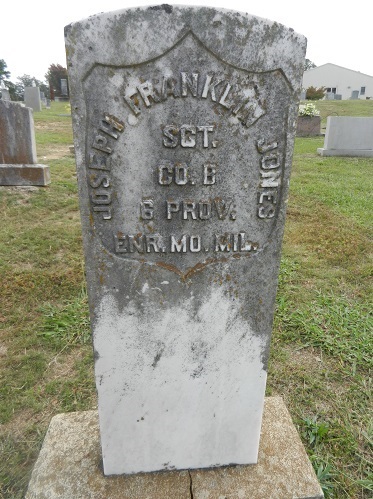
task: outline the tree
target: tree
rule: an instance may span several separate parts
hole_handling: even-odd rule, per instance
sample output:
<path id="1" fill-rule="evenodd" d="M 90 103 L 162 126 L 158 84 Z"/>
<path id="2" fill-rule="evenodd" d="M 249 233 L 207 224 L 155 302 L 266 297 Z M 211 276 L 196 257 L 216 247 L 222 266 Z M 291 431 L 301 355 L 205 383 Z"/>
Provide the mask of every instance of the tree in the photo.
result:
<path id="1" fill-rule="evenodd" d="M 314 64 L 311 60 L 306 58 L 305 60 L 304 67 L 304 71 L 307 71 L 316 67 L 317 67 L 316 64 Z"/>
<path id="2" fill-rule="evenodd" d="M 24 75 L 17 78 L 22 86 L 25 87 L 30 87 L 34 85 L 40 87 L 41 85 L 43 83 L 34 77 L 29 76 L 31 75 L 24 74 Z"/>
<path id="3" fill-rule="evenodd" d="M 12 101 L 22 101 L 24 97 L 24 88 L 22 85 L 18 84 L 14 84 L 13 82 L 9 81 L 5 81 L 5 86 L 8 88 L 10 97 Z"/>
<path id="4" fill-rule="evenodd" d="M 310 86 L 306 91 L 306 99 L 309 100 L 318 100 L 322 99 L 325 95 L 326 88 L 324 87 L 314 88 L 316 87 Z"/>
<path id="5" fill-rule="evenodd" d="M 50 94 L 52 101 L 56 95 L 58 97 L 62 95 L 61 85 L 61 79 L 68 79 L 67 75 L 67 71 L 64 67 L 59 64 L 50 64 L 48 71 L 45 76 L 46 80 L 49 82 Z"/>
<path id="6" fill-rule="evenodd" d="M 0 82 L 10 78 L 10 74 L 12 74 L 8 71 L 7 70 L 7 66 L 6 62 L 2 59 L 0 59 Z"/>
<path id="7" fill-rule="evenodd" d="M 35 86 L 39 87 L 42 92 L 47 96 L 49 93 L 49 89 L 47 85 L 41 81 L 36 78 L 36 77 L 25 74 L 24 75 L 17 78 L 18 82 L 15 86 L 18 88 L 16 90 L 18 95 L 19 93 L 21 96 L 21 101 L 24 97 L 24 88 L 33 86 L 34 83 L 36 85 Z M 20 100 L 20 99 L 14 99 L 16 100 Z"/>

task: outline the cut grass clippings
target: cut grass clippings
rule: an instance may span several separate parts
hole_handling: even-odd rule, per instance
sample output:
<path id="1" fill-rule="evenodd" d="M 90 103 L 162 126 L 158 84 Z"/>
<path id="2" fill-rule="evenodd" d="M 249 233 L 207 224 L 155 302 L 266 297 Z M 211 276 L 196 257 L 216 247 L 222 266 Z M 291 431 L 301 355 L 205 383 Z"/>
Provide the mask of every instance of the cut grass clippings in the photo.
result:
<path id="1" fill-rule="evenodd" d="M 338 499 L 366 499 L 372 497 L 372 350 L 371 284 L 372 268 L 371 248 L 372 178 L 373 159 L 353 158 L 321 158 L 315 153 L 323 138 L 297 138 L 296 143 L 269 368 L 267 395 L 282 395 L 293 418 L 326 496 Z M 50 164 L 52 184 L 45 188 L 0 188 L 0 207 L 2 211 L 0 230 L 0 301 L 0 498 L 22 498 L 51 417 L 57 413 L 91 409 L 96 405 L 92 355 L 84 277 L 81 233 L 74 159 L 68 150 L 72 142 L 71 120 L 65 103 L 52 103 L 51 109 L 34 114 L 39 162 Z M 373 101 L 316 102 L 324 119 L 328 114 L 373 116 Z"/>

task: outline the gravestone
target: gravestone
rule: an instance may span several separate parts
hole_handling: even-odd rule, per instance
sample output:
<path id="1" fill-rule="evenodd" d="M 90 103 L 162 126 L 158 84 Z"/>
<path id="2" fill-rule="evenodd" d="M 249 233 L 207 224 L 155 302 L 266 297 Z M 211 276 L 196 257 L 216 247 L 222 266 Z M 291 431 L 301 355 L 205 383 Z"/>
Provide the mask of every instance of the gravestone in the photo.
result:
<path id="1" fill-rule="evenodd" d="M 62 79 L 60 80 L 61 84 L 61 96 L 65 97 L 68 96 L 68 92 L 67 79 Z"/>
<path id="2" fill-rule="evenodd" d="M 40 88 L 36 86 L 32 86 L 30 87 L 25 87 L 24 92 L 24 102 L 27 108 L 28 107 L 34 109 L 32 110 L 38 112 L 42 110 L 41 100 L 40 93 Z"/>
<path id="3" fill-rule="evenodd" d="M 316 136 L 320 135 L 321 120 L 321 116 L 298 116 L 297 122 L 297 126 L 296 135 L 299 137 L 305 137 Z"/>
<path id="4" fill-rule="evenodd" d="M 373 117 L 352 117 L 330 116 L 327 119 L 327 125 L 323 148 L 318 148 L 317 151 L 321 156 L 334 156 L 357 157 L 373 157 Z"/>
<path id="5" fill-rule="evenodd" d="M 33 115 L 31 109 L 9 101 L 4 101 L 0 100 L 0 185 L 46 185 L 50 183 L 50 175 L 49 166 L 38 164 L 37 161 Z"/>
<path id="6" fill-rule="evenodd" d="M 47 100 L 44 92 L 40 91 L 40 97 L 42 104 L 42 105 L 46 106 L 47 104 Z"/>
<path id="7" fill-rule="evenodd" d="M 228 10 L 164 5 L 96 15 L 66 27 L 66 44 L 85 255 L 95 357 L 95 369 L 104 471 L 107 475 L 255 463 L 257 459 L 273 315 L 295 129 L 306 44 L 304 37 L 276 23 Z"/>
<path id="8" fill-rule="evenodd" d="M 9 91 L 6 87 L 3 81 L 1 81 L 0 88 L 0 95 L 2 100 L 5 101 L 10 101 L 10 95 Z"/>

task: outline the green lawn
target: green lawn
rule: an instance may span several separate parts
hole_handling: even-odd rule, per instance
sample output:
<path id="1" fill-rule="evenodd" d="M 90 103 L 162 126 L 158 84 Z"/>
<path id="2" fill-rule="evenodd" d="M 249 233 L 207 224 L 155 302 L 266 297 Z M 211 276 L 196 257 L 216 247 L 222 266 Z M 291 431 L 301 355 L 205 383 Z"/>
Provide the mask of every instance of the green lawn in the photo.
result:
<path id="1" fill-rule="evenodd" d="M 316 155 L 316 148 L 322 146 L 323 138 L 302 138 L 296 142 L 272 345 L 267 393 L 283 397 L 298 429 L 327 496 L 337 498 L 369 498 L 373 494 L 372 465 L 372 328 L 371 303 L 372 175 L 373 159 L 341 158 L 322 158 Z M 52 109 L 34 114 L 39 162 L 50 165 L 52 182 L 48 188 L 0 188 L 0 204 L 2 215 L 0 227 L 0 403 L 0 498 L 22 498 L 51 417 L 60 412 L 91 409 L 96 405 L 82 249 L 74 159 L 67 148 L 72 142 L 71 122 L 65 103 L 52 103 Z M 329 114 L 373 116 L 373 101 L 315 102 L 324 117 Z"/>

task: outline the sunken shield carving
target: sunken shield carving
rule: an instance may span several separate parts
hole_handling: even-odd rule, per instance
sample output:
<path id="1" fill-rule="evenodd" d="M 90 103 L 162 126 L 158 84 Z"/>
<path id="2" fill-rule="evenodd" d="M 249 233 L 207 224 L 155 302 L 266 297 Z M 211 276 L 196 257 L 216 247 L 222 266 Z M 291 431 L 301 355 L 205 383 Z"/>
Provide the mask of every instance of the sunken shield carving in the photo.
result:
<path id="1" fill-rule="evenodd" d="M 122 67 L 96 64 L 84 80 L 85 103 L 88 117 L 86 140 L 86 167 L 93 227 L 103 246 L 119 258 L 160 265 L 181 275 L 221 260 L 254 257 L 269 244 L 282 202 L 282 185 L 285 160 L 288 117 L 285 105 L 292 90 L 282 71 L 252 72 L 235 67 L 213 53 L 190 32 L 160 57 L 137 65 Z"/>

